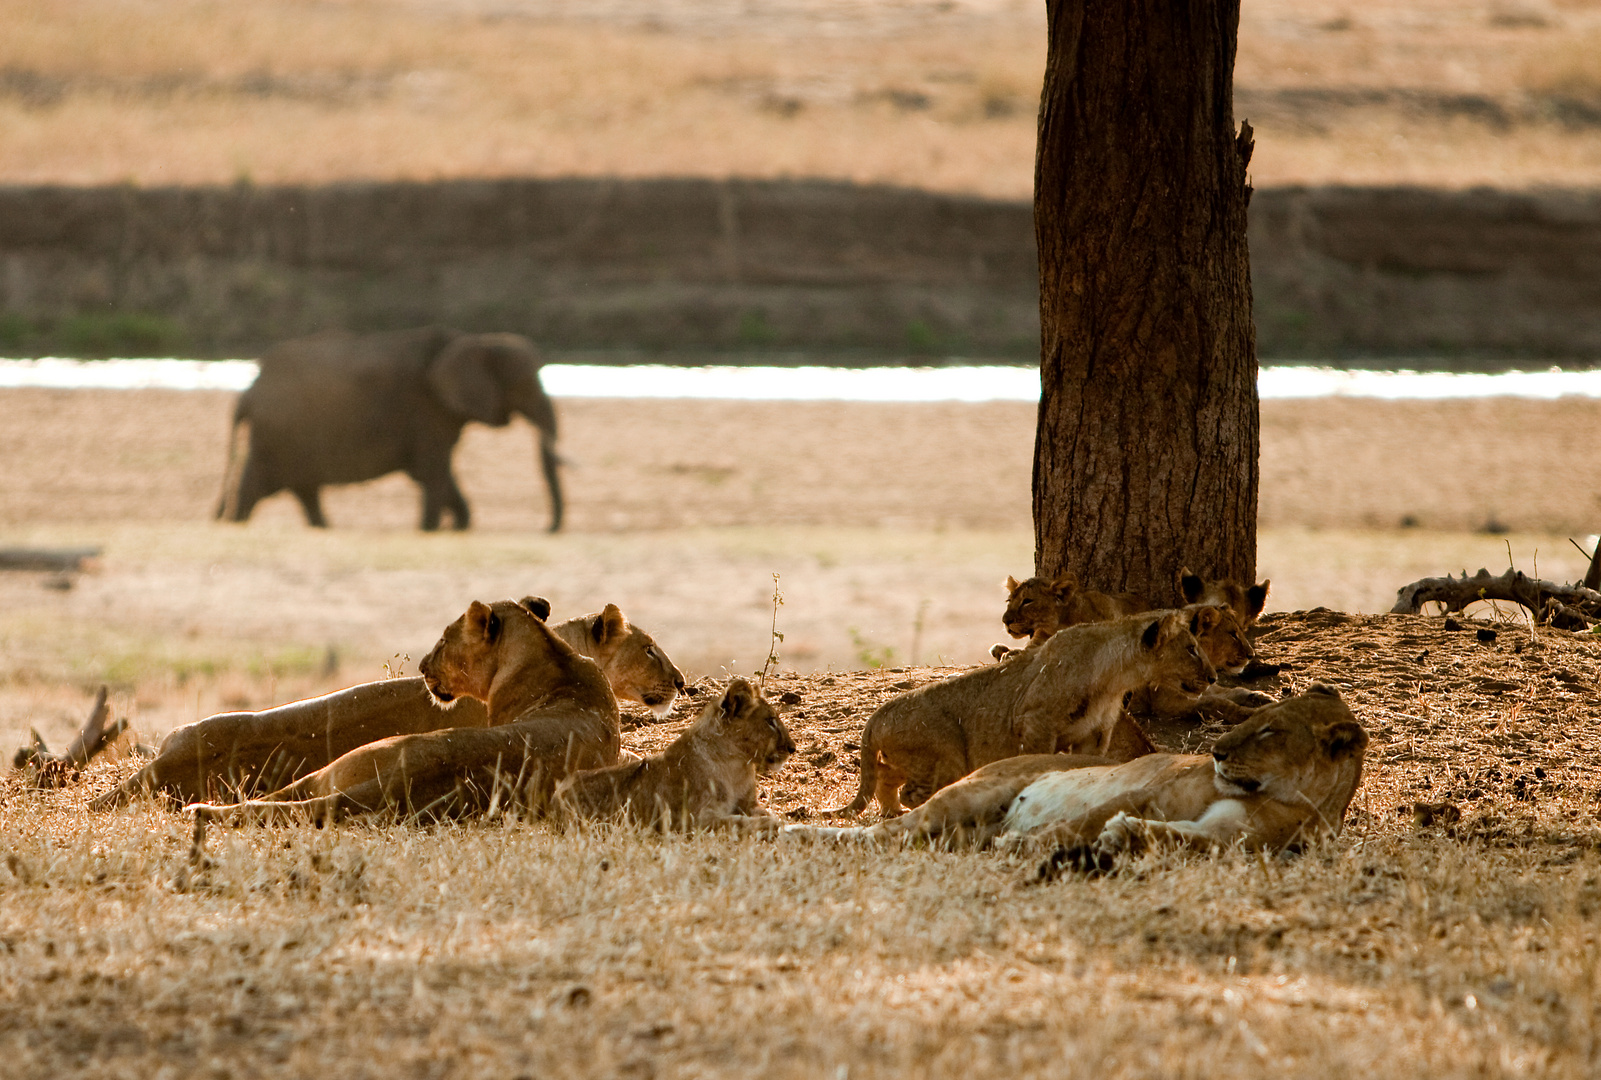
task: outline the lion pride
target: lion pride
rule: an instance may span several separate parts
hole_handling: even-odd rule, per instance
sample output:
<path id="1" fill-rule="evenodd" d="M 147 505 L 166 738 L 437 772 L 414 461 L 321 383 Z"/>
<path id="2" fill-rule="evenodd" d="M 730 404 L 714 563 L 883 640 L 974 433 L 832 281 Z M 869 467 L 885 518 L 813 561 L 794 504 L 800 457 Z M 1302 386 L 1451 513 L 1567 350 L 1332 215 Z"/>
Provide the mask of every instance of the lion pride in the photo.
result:
<path id="1" fill-rule="evenodd" d="M 112 790 L 90 801 L 91 810 L 110 810 L 141 794 L 163 794 L 187 803 L 267 793 L 318 770 L 349 751 L 383 738 L 453 727 L 489 727 L 489 712 L 479 702 L 465 698 L 450 713 L 440 709 L 419 676 L 371 682 L 261 711 L 222 713 L 179 727 L 166 736 L 156 757 Z M 614 603 L 600 611 L 549 626 L 553 633 L 600 666 L 617 699 L 639 702 L 665 717 L 685 684 L 682 675 L 650 635 L 628 621 Z M 522 602 L 541 619 L 548 618 L 549 603 L 532 596 Z"/>
<path id="2" fill-rule="evenodd" d="M 429 694 L 446 707 L 467 696 L 487 704 L 490 727 L 451 728 L 382 739 L 347 752 L 328 765 L 261 799 L 232 805 L 195 804 L 197 824 L 310 817 L 321 820 L 384 810 L 438 816 L 475 812 L 502 800 L 541 809 L 557 783 L 574 770 L 610 766 L 619 760 L 620 744 L 617 703 L 599 667 L 556 635 L 530 606 L 508 600 L 486 605 L 475 601 L 447 630 L 419 666 Z"/>
<path id="3" fill-rule="evenodd" d="M 1057 750 L 1105 753 L 1118 726 L 1126 693 L 1157 681 L 1197 695 L 1215 679 L 1215 670 L 1196 645 L 1189 618 L 1179 611 L 1070 627 L 1002 662 L 902 693 L 884 703 L 867 721 L 860 741 L 860 788 L 853 802 L 833 813 L 859 814 L 875 796 L 885 816 L 898 814 L 903 803 L 913 806 L 981 766 L 1011 756 Z"/>

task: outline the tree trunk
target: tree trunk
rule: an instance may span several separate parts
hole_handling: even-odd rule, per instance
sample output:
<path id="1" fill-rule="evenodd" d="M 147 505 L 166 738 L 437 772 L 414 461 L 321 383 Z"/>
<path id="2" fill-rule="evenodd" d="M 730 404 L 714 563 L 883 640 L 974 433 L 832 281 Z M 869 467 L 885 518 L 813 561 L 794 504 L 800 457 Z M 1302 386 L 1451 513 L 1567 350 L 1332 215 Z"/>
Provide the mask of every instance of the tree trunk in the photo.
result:
<path id="1" fill-rule="evenodd" d="M 1176 574 L 1183 565 L 1204 576 L 1254 580 L 1259 433 L 1256 360 L 1246 228 L 1250 125 L 1234 135 L 1232 82 L 1239 0 L 1120 0 L 1114 3 L 1048 0 L 1049 45 L 1039 122 L 1035 210 L 1041 276 L 1042 382 L 1033 478 L 1037 574 L 1075 571 L 1088 588 L 1132 592 L 1157 605 L 1177 604 Z"/>

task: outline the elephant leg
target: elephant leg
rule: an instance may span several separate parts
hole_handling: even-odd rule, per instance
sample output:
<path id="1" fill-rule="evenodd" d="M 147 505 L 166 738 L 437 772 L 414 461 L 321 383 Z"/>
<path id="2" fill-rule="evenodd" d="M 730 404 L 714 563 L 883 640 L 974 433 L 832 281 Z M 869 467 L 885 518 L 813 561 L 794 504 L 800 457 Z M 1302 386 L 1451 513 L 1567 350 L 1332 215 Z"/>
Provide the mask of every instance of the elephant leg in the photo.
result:
<path id="1" fill-rule="evenodd" d="M 218 508 L 218 518 L 236 522 L 243 522 L 249 519 L 255 505 L 269 494 L 266 473 L 259 454 L 253 451 L 248 451 L 238 477 L 237 487 L 230 501 L 227 492 Z"/>
<path id="2" fill-rule="evenodd" d="M 448 464 L 442 471 L 426 473 L 412 473 L 413 479 L 421 486 L 423 497 L 421 527 L 425 532 L 439 529 L 444 512 L 449 511 L 455 530 L 462 530 L 470 527 L 470 511 L 465 499 L 448 468 Z"/>
<path id="3" fill-rule="evenodd" d="M 327 523 L 320 502 L 320 487 L 316 485 L 302 485 L 292 489 L 294 494 L 301 504 L 309 525 L 318 528 L 327 528 Z"/>

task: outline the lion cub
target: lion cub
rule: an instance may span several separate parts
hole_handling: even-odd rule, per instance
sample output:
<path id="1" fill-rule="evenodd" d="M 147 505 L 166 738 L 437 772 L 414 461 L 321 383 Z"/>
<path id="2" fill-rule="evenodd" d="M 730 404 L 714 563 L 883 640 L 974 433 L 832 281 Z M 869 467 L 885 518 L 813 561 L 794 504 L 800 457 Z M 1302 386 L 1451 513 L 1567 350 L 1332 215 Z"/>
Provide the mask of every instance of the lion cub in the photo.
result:
<path id="1" fill-rule="evenodd" d="M 1062 627 L 1105 621 L 1149 610 L 1150 605 L 1137 596 L 1127 593 L 1110 594 L 1081 588 L 1077 575 L 1065 572 L 1052 579 L 1032 577 L 1020 583 L 1010 576 L 1005 581 L 1009 597 L 1002 620 L 1008 632 L 1014 638 L 1030 637 L 1033 644 L 1039 644 Z"/>
<path id="2" fill-rule="evenodd" d="M 861 782 L 855 800 L 835 813 L 860 813 L 875 796 L 885 816 L 899 814 L 903 802 L 912 806 L 985 764 L 1016 755 L 1061 751 L 1104 755 L 1110 748 L 1127 692 L 1157 682 L 1197 695 L 1215 679 L 1215 669 L 1200 650 L 1191 628 L 1193 616 L 1175 611 L 1070 627 L 996 665 L 980 668 L 900 694 L 884 703 L 866 722 L 860 744 Z"/>
<path id="3" fill-rule="evenodd" d="M 1143 688 L 1131 695 L 1126 707 L 1134 715 L 1170 720 L 1192 717 L 1206 717 L 1236 723 L 1248 717 L 1252 708 L 1270 702 L 1262 695 L 1241 689 L 1221 689 L 1213 683 L 1199 695 L 1187 694 L 1171 687 L 1158 686 Z M 1235 610 L 1225 605 L 1196 604 L 1179 610 L 1193 615 L 1192 629 L 1203 652 L 1221 674 L 1238 675 L 1256 655 L 1241 619 Z"/>
<path id="4" fill-rule="evenodd" d="M 1207 581 L 1183 567 L 1178 573 L 1178 588 L 1185 605 L 1205 604 L 1227 606 L 1236 612 L 1245 628 L 1254 625 L 1264 608 L 1271 584 L 1269 579 L 1246 587 L 1231 579 Z"/>
<path id="5" fill-rule="evenodd" d="M 779 824 L 758 805 L 757 777 L 774 774 L 797 749 L 787 729 L 767 701 L 744 679 L 735 677 L 718 700 L 710 702 L 693 724 L 660 754 L 632 762 L 575 773 L 561 783 L 554 796 L 558 808 L 576 818 L 601 819 L 622 816 L 639 823 L 664 828 L 701 828 L 726 825 L 776 830 Z"/>

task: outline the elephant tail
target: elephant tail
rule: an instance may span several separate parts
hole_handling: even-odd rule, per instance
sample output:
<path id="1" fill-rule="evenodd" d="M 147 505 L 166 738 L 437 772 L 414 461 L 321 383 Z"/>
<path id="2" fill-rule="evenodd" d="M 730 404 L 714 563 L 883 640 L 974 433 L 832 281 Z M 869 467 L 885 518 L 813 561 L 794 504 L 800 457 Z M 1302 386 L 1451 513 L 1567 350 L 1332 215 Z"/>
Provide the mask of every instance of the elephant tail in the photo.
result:
<path id="1" fill-rule="evenodd" d="M 562 460 L 556 449 L 557 433 L 557 418 L 553 403 L 544 390 L 536 371 L 531 393 L 518 409 L 539 432 L 539 452 L 541 468 L 550 497 L 551 511 L 550 533 L 558 532 L 561 527 L 564 514 L 564 504 L 558 469 Z"/>
<path id="2" fill-rule="evenodd" d="M 244 393 L 237 401 L 229 433 L 229 443 L 222 490 L 214 515 L 215 520 L 235 520 L 238 504 L 243 470 L 242 455 L 240 450 L 241 438 L 248 439 L 250 418 L 249 411 L 250 394 Z"/>

